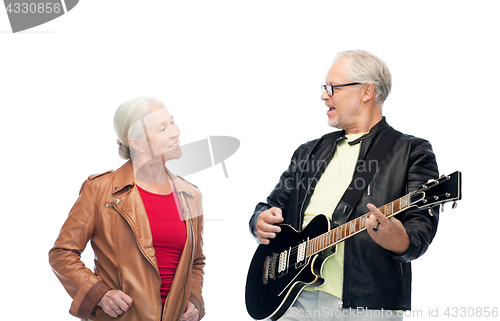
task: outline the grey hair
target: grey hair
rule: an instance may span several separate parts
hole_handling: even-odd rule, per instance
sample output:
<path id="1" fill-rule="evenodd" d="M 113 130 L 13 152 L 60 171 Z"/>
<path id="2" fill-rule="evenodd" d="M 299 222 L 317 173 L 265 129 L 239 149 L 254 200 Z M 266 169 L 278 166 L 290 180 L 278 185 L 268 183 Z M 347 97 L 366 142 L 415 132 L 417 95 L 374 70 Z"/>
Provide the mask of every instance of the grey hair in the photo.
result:
<path id="1" fill-rule="evenodd" d="M 353 50 L 340 52 L 335 56 L 334 62 L 346 57 L 353 58 L 354 59 L 350 67 L 350 81 L 365 84 L 371 83 L 374 85 L 376 97 L 375 98 L 375 102 L 381 107 L 391 91 L 392 81 L 392 76 L 386 64 L 382 60 L 368 52 L 363 50 Z"/>
<path id="2" fill-rule="evenodd" d="M 151 106 L 159 104 L 164 105 L 161 101 L 152 97 L 138 97 L 127 101 L 119 106 L 115 113 L 114 120 L 114 127 L 118 138 L 117 142 L 119 146 L 118 155 L 124 159 L 131 159 L 131 151 L 128 140 L 130 137 L 139 138 L 144 134 L 140 120 L 148 113 Z"/>

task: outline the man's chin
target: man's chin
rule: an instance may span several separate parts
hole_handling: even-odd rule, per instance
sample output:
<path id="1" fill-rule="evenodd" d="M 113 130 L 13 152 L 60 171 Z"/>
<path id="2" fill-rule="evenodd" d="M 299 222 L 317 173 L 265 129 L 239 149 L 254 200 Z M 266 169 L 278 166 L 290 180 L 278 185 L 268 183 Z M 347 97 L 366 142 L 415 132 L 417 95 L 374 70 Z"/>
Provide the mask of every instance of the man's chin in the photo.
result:
<path id="1" fill-rule="evenodd" d="M 328 125 L 331 127 L 335 128 L 340 129 L 339 127 L 339 123 L 337 119 L 335 118 L 333 119 L 328 119 Z"/>

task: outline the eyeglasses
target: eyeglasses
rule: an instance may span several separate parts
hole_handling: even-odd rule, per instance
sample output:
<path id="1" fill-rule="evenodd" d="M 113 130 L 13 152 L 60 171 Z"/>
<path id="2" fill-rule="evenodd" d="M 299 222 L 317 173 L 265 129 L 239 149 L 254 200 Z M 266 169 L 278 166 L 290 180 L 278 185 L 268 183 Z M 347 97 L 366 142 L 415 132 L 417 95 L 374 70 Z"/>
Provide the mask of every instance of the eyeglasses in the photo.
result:
<path id="1" fill-rule="evenodd" d="M 334 95 L 334 88 L 355 85 L 361 84 L 357 82 L 353 82 L 355 83 L 351 83 L 336 85 L 321 85 L 321 90 L 322 94 L 326 89 L 328 95 L 330 96 L 330 97 Z"/>

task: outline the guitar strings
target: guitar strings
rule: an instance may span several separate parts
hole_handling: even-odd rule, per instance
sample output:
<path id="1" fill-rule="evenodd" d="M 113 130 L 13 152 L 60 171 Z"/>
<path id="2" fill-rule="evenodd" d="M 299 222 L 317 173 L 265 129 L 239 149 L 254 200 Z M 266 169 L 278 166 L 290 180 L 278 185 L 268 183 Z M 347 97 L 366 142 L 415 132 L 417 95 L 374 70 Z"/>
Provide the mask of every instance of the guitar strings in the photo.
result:
<path id="1" fill-rule="evenodd" d="M 306 256 L 311 256 L 351 236 L 351 234 L 359 233 L 364 229 L 366 229 L 366 220 L 373 212 L 369 212 L 353 220 L 316 237 L 306 241 L 307 243 Z M 410 200 L 403 210 L 401 207 L 402 200 L 406 197 L 412 197 L 419 193 L 423 193 L 423 191 L 418 189 L 398 199 L 379 208 L 382 213 L 387 216 L 385 209 L 387 205 L 391 204 L 391 209 L 395 206 L 400 209 L 394 213 L 391 211 L 390 215 L 395 215 L 409 208 Z M 290 255 L 298 255 L 299 244 L 290 248 Z M 354 222 L 354 228 L 351 226 Z M 310 251 L 311 248 L 315 249 Z M 349 231 L 353 229 L 355 231 Z"/>

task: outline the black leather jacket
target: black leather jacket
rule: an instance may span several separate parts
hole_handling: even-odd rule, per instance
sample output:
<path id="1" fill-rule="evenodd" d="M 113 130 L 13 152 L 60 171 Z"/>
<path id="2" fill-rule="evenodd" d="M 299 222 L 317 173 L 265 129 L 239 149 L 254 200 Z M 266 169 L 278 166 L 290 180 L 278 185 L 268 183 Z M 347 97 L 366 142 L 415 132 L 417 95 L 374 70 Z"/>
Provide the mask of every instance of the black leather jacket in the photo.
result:
<path id="1" fill-rule="evenodd" d="M 411 310 L 411 261 L 424 253 L 433 239 L 437 229 L 439 211 L 435 207 L 431 216 L 428 210 L 413 208 L 394 216 L 402 222 L 409 236 L 410 245 L 406 252 L 398 256 L 375 243 L 365 230 L 345 241 L 343 288 L 342 300 L 344 308 L 359 308 L 401 310 Z M 272 207 L 282 208 L 284 224 L 288 224 L 301 231 L 305 209 L 314 191 L 315 186 L 335 152 L 337 141 L 345 139 L 344 131 L 336 131 L 302 145 L 295 151 L 288 169 L 281 175 L 280 180 L 265 202 L 257 205 L 249 223 L 251 233 L 256 237 L 256 224 L 259 214 Z M 429 141 L 409 135 L 402 135 L 385 157 L 348 219 L 351 220 L 369 212 L 366 206 L 369 202 L 379 207 L 413 191 L 420 185 L 439 176 L 435 156 Z M 390 127 L 384 118 L 359 140 L 361 144 L 359 160 L 363 160 L 370 149 L 379 138 L 381 133 Z M 332 213 L 323 213 L 330 217 Z"/>

